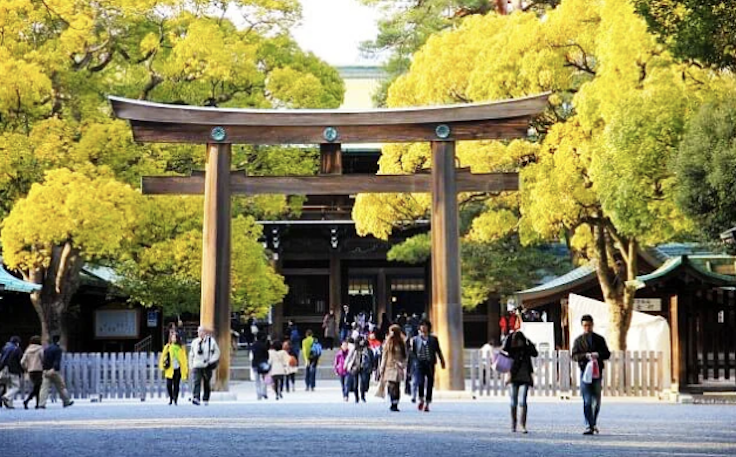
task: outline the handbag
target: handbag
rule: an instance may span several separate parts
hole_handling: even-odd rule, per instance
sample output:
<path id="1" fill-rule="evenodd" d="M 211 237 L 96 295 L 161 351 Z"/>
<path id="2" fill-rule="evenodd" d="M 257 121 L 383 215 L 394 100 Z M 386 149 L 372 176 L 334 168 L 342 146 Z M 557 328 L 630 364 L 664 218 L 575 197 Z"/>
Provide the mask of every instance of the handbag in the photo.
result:
<path id="1" fill-rule="evenodd" d="M 386 383 L 382 381 L 381 381 L 376 392 L 375 396 L 379 398 L 385 398 L 386 396 Z"/>
<path id="2" fill-rule="evenodd" d="M 592 374 L 592 378 L 595 379 L 600 379 L 601 376 L 599 363 L 598 363 L 597 359 L 594 359 L 591 361 L 593 365 Z"/>
<path id="3" fill-rule="evenodd" d="M 508 356 L 502 352 L 494 352 L 493 355 L 492 368 L 496 371 L 500 373 L 508 373 L 511 371 L 513 364 L 513 359 Z"/>
<path id="4" fill-rule="evenodd" d="M 269 362 L 265 361 L 260 363 L 259 363 L 257 367 L 257 372 L 260 374 L 265 374 L 269 373 L 271 369 L 271 365 Z"/>
<path id="5" fill-rule="evenodd" d="M 592 383 L 594 378 L 593 374 L 594 368 L 594 360 L 590 360 L 586 365 L 581 379 L 583 383 L 590 384 Z"/>
<path id="6" fill-rule="evenodd" d="M 171 364 L 171 358 L 169 350 L 168 352 L 167 350 L 163 365 L 164 369 L 164 370 L 168 370 L 170 368 Z"/>

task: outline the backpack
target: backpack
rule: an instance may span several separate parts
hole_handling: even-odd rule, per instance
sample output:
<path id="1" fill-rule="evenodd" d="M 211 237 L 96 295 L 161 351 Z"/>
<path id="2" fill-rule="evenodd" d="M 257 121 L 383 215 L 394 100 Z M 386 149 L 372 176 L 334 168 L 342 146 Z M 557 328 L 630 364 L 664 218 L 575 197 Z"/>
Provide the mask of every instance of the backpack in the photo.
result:
<path id="1" fill-rule="evenodd" d="M 317 341 L 315 340 L 312 345 L 310 352 L 310 359 L 318 359 L 322 354 L 322 348 L 321 344 Z"/>

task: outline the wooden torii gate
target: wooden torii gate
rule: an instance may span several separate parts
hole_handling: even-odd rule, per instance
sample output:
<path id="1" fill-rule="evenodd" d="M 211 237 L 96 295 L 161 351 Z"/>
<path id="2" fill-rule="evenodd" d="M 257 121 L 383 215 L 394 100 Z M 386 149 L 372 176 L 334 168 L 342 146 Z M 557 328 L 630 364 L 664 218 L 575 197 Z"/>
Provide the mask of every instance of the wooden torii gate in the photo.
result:
<path id="1" fill-rule="evenodd" d="M 109 96 L 116 117 L 130 121 L 135 140 L 141 142 L 206 144 L 206 171 L 187 177 L 143 177 L 143 194 L 174 194 L 205 195 L 204 214 L 201 295 L 201 324 L 214 329 L 221 348 L 228 348 L 230 343 L 231 194 L 333 195 L 338 194 L 431 192 L 432 196 L 431 217 L 431 315 L 448 363 L 447 370 L 438 370 L 439 389 L 464 391 L 463 328 L 461 301 L 457 192 L 483 192 L 515 191 L 519 186 L 517 173 L 474 174 L 455 168 L 455 142 L 462 140 L 505 139 L 525 137 L 532 117 L 541 113 L 547 105 L 548 94 L 489 103 L 398 109 L 380 109 L 360 111 L 334 110 L 259 110 L 168 105 Z M 395 175 L 342 175 L 340 143 L 392 143 L 431 141 L 432 159 L 431 174 Z M 231 144 L 320 144 L 321 172 L 318 176 L 248 177 L 243 171 L 231 171 Z M 223 350 L 217 376 L 217 389 L 228 390 L 230 359 L 229 350 Z"/>

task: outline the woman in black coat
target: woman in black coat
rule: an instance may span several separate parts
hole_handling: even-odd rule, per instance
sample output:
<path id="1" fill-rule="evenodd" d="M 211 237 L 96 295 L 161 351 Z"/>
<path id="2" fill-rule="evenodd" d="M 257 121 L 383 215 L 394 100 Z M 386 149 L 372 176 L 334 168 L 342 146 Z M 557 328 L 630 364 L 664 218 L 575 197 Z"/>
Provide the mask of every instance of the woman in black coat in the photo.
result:
<path id="1" fill-rule="evenodd" d="M 521 408 L 520 421 L 522 433 L 527 433 L 526 425 L 527 413 L 527 397 L 529 388 L 533 386 L 533 366 L 531 358 L 538 356 L 538 352 L 534 344 L 526 338 L 524 334 L 520 331 L 516 331 L 507 337 L 504 343 L 503 349 L 513 361 L 512 367 L 506 383 L 511 385 L 510 392 L 510 401 L 512 425 L 512 432 L 515 432 L 517 427 L 517 407 Z M 518 400 L 521 395 L 521 401 Z"/>

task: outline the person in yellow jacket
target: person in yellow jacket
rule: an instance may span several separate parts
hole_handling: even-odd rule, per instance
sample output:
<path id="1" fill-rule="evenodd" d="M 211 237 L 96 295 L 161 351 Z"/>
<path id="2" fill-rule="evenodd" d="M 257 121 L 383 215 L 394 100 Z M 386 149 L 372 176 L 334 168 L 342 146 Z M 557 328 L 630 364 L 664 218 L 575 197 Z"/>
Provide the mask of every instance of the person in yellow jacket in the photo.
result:
<path id="1" fill-rule="evenodd" d="M 170 400 L 169 405 L 173 404 L 177 405 L 178 401 L 181 378 L 188 379 L 188 360 L 186 350 L 179 337 L 176 333 L 171 332 L 169 343 L 164 347 L 159 360 L 159 368 L 162 370 L 167 381 L 167 389 Z"/>

